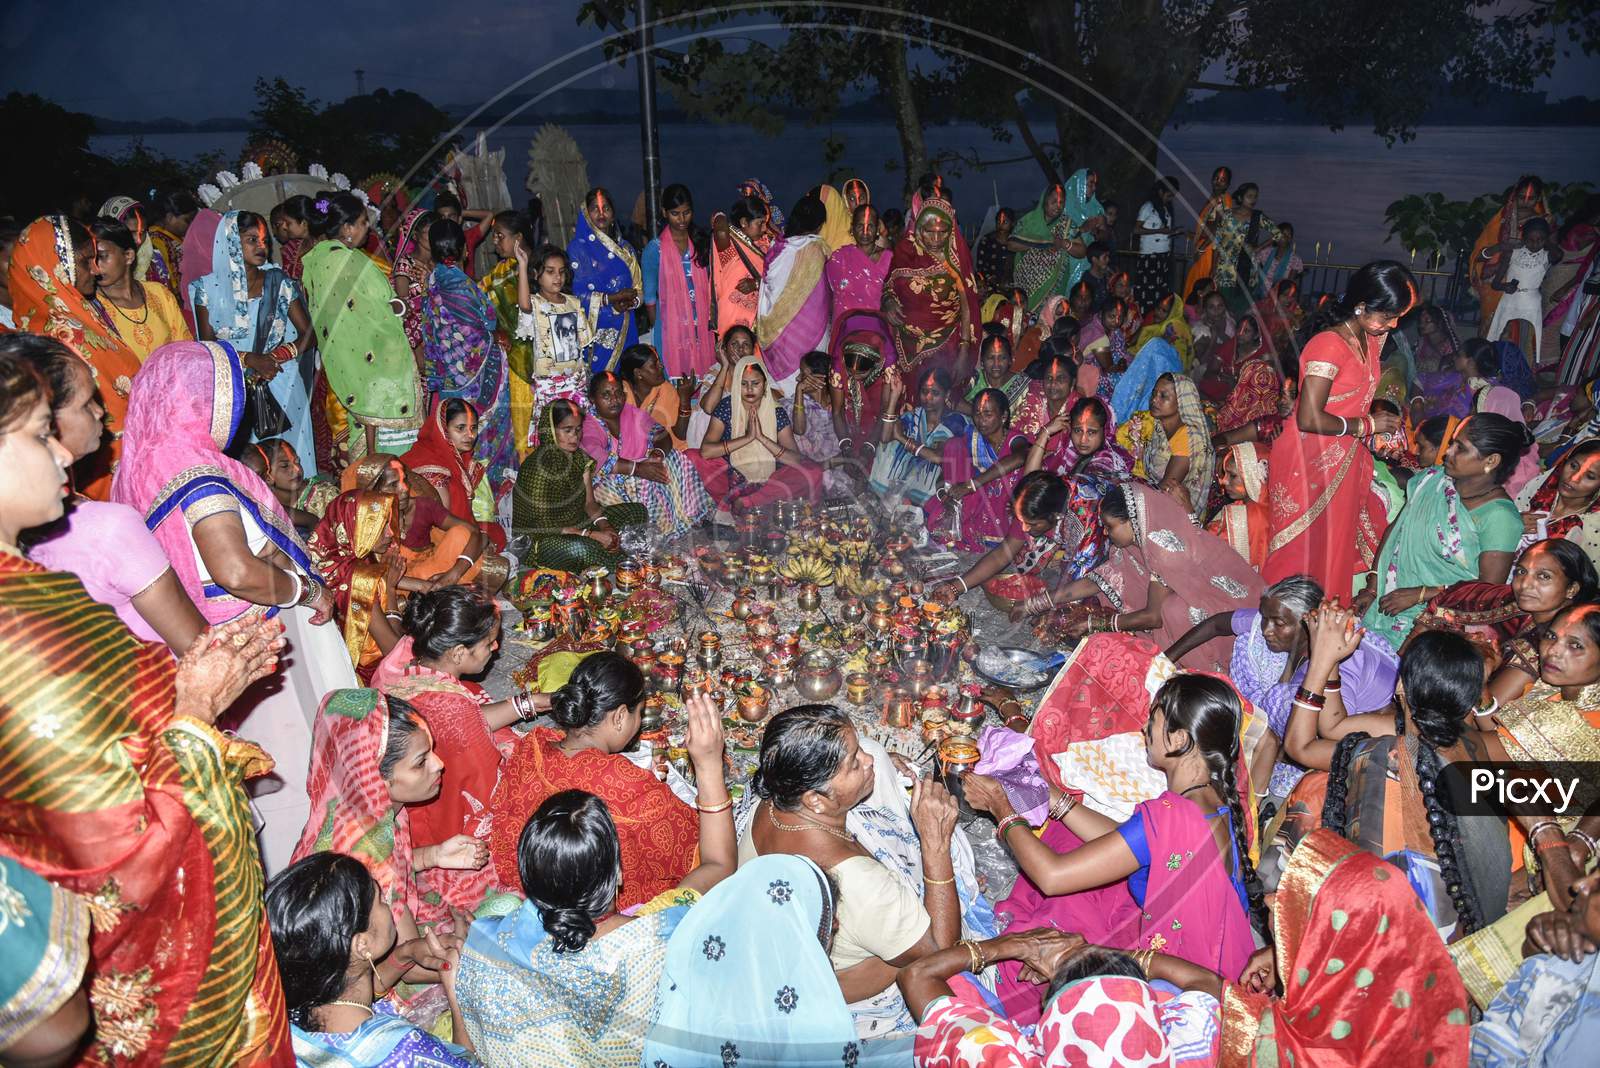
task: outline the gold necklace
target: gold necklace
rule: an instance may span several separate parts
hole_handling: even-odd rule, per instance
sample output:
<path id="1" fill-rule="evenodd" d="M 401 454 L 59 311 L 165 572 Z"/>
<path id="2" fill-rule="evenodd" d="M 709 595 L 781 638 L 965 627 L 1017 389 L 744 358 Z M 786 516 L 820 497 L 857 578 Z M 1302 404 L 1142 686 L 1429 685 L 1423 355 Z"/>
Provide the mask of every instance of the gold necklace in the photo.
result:
<path id="1" fill-rule="evenodd" d="M 347 1000 L 340 1000 L 336 999 L 325 1003 L 327 1005 L 337 1005 L 362 1009 L 372 1016 L 376 1015 L 375 1011 L 371 1006 Z"/>
<path id="2" fill-rule="evenodd" d="M 144 313 L 144 318 L 136 320 L 111 298 L 108 292 L 105 303 L 109 304 L 120 316 L 132 324 L 141 326 L 147 323 L 150 313 L 150 308 L 148 296 L 143 303 Z"/>
<path id="3" fill-rule="evenodd" d="M 853 843 L 857 841 L 851 833 L 839 831 L 803 816 L 796 816 L 810 827 L 798 826 L 781 823 L 777 819 L 775 810 L 769 806 L 769 819 L 773 827 L 781 831 L 797 832 L 815 828 L 835 837 Z"/>

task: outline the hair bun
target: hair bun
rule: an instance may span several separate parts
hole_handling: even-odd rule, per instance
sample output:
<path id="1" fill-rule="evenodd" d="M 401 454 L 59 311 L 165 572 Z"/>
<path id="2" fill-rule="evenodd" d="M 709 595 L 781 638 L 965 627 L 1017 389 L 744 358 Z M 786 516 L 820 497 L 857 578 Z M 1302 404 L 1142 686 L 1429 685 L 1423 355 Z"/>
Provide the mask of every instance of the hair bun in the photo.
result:
<path id="1" fill-rule="evenodd" d="M 542 922 L 556 952 L 565 953 L 575 953 L 581 951 L 595 935 L 597 927 L 593 918 L 580 908 L 566 907 L 559 908 L 542 906 L 536 902 Z"/>
<path id="2" fill-rule="evenodd" d="M 573 677 L 551 695 L 550 716 L 560 726 L 569 730 L 587 726 L 592 695 L 583 677 Z"/>

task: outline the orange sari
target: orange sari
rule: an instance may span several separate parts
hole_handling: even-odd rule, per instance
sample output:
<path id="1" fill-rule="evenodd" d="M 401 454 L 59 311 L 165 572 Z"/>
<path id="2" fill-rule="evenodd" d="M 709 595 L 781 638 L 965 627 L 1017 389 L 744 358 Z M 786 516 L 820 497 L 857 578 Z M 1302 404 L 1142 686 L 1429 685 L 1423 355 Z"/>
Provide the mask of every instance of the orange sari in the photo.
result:
<path id="1" fill-rule="evenodd" d="M 63 342 L 88 364 L 106 414 L 106 433 L 99 451 L 76 464 L 83 483 L 78 490 L 94 500 L 108 500 L 111 478 L 120 457 L 120 442 L 133 376 L 139 372 L 142 361 L 75 286 L 76 258 L 67 218 L 59 215 L 37 219 L 24 230 L 15 246 L 8 274 L 17 331 L 45 335 Z"/>
<path id="2" fill-rule="evenodd" d="M 1371 567 L 1387 524 L 1387 516 L 1373 509 L 1370 488 L 1374 470 L 1374 456 L 1362 441 L 1349 435 L 1331 436 L 1303 433 L 1294 420 L 1286 420 L 1281 434 L 1273 444 L 1266 493 L 1271 533 L 1262 578 L 1269 584 L 1298 573 L 1309 575 L 1332 597 L 1348 597 L 1355 577 Z M 1320 332 L 1307 343 L 1301 357 L 1301 396 L 1306 378 L 1314 376 L 1332 380 L 1325 412 L 1352 421 L 1366 414 L 1377 389 L 1383 338 L 1365 337 L 1365 352 L 1358 355 L 1341 333 L 1332 330 Z"/>

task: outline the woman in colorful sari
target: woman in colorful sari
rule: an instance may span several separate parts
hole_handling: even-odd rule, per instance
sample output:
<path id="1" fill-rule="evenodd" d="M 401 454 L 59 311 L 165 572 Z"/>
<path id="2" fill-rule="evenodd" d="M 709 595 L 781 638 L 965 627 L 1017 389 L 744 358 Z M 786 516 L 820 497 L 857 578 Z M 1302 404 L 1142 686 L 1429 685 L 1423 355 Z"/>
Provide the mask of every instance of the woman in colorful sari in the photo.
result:
<path id="1" fill-rule="evenodd" d="M 734 326 L 753 328 L 756 320 L 767 253 L 771 246 L 773 236 L 769 231 L 770 207 L 759 198 L 743 198 L 726 213 L 718 213 L 713 219 L 713 283 L 717 300 L 716 324 L 719 336 L 724 336 Z"/>
<path id="2" fill-rule="evenodd" d="M 1593 558 L 1600 558 L 1600 440 L 1591 439 L 1572 448 L 1557 466 L 1528 482 L 1517 496 L 1517 504 L 1524 517 L 1524 537 L 1561 537 L 1575 542 Z"/>
<path id="3" fill-rule="evenodd" d="M 489 536 L 479 524 L 456 516 L 443 503 L 443 498 L 426 478 L 407 470 L 398 457 L 380 452 L 346 468 L 341 481 L 342 491 L 373 490 L 395 496 L 395 551 L 404 564 L 405 576 L 400 587 L 409 592 L 476 581 L 495 593 L 509 575 L 509 559 L 489 550 Z"/>
<path id="4" fill-rule="evenodd" d="M 594 475 L 596 500 L 604 506 L 631 502 L 645 506 L 656 533 L 664 539 L 674 537 L 696 527 L 712 509 L 697 468 L 682 453 L 660 447 L 669 443 L 665 431 L 650 415 L 628 402 L 627 388 L 618 375 L 604 371 L 591 379 L 590 398 L 596 415 L 583 423 L 583 448 L 597 464 Z"/>
<path id="5" fill-rule="evenodd" d="M 81 493 L 94 500 L 108 499 L 112 474 L 120 458 L 127 399 L 133 378 L 140 368 L 138 356 L 123 342 L 94 301 L 93 237 L 85 228 L 62 215 L 38 219 L 25 228 L 13 247 L 9 267 L 9 289 L 16 330 L 53 337 L 69 347 L 90 366 L 105 414 L 107 434 L 100 450 L 75 466 L 75 481 Z"/>
<path id="6" fill-rule="evenodd" d="M 986 331 L 979 347 L 978 372 L 966 394 L 961 409 L 969 414 L 978 394 L 987 389 L 997 390 L 1006 397 L 1008 408 L 1014 413 L 1019 411 L 1033 384 L 1026 374 L 1012 369 L 1012 348 L 1010 339 L 1003 333 Z"/>
<path id="7" fill-rule="evenodd" d="M 584 413 L 575 404 L 561 397 L 547 404 L 540 416 L 540 444 L 520 466 L 513 495 L 512 535 L 527 535 L 533 541 L 523 561 L 576 574 L 595 566 L 612 567 L 621 557 L 618 531 L 624 527 L 642 525 L 650 520 L 645 506 L 634 503 L 602 505 L 594 497 L 594 460 L 581 448 Z"/>
<path id="8" fill-rule="evenodd" d="M 1155 338 L 1162 338 L 1175 349 L 1186 373 L 1190 367 L 1193 357 L 1193 334 L 1184 314 L 1184 304 L 1177 294 L 1169 293 L 1154 306 L 1147 324 L 1140 330 L 1133 343 L 1134 352 L 1141 352 L 1148 341 Z"/>
<path id="9" fill-rule="evenodd" d="M 529 450 L 528 429 L 533 421 L 534 337 L 519 334 L 521 291 L 519 268 L 522 262 L 516 251 L 522 249 L 526 257 L 532 257 L 540 246 L 534 233 L 536 226 L 524 211 L 502 211 L 495 216 L 491 230 L 492 246 L 500 260 L 479 282 L 495 311 L 498 338 L 506 354 L 513 441 L 518 460 L 524 458 Z"/>
<path id="10" fill-rule="evenodd" d="M 1169 647 L 1199 622 L 1214 615 L 1250 607 L 1257 603 L 1264 585 L 1258 575 L 1225 541 L 1195 527 L 1189 513 L 1170 496 L 1135 481 L 1106 488 L 1099 505 L 1110 549 L 1107 559 L 1086 576 L 1058 584 L 1054 590 L 1029 598 L 1024 610 L 1031 615 L 1059 606 L 1068 606 L 1040 623 L 1040 631 L 1073 639 L 1102 630 L 1125 632 L 1149 631 L 1160 646 Z M 1187 653 L 1180 663 L 1193 670 L 1225 671 L 1232 655 L 1232 634 L 1210 640 Z M 1097 605 L 1071 606 L 1072 601 L 1102 599 L 1111 611 Z"/>
<path id="11" fill-rule="evenodd" d="M 951 372 L 943 366 L 931 365 L 919 374 L 915 384 L 918 404 L 891 420 L 888 416 L 880 417 L 880 446 L 875 456 L 868 482 L 869 489 L 893 508 L 901 502 L 920 509 L 939 488 L 945 441 L 958 436 L 964 438 L 970 424 L 966 417 L 948 407 L 952 380 Z M 900 408 L 899 379 L 890 385 L 886 398 L 887 414 Z"/>
<path id="12" fill-rule="evenodd" d="M 738 385 L 723 396 L 712 414 L 699 452 L 704 461 L 714 461 L 702 467 L 705 489 L 718 509 L 731 512 L 750 511 L 780 499 L 817 499 L 821 489 L 821 471 L 804 458 L 796 445 L 788 411 L 774 399 L 769 376 L 759 356 L 743 357 L 733 368 L 732 379 Z"/>
<path id="13" fill-rule="evenodd" d="M 469 401 L 481 415 L 475 453 L 487 469 L 487 481 L 497 502 L 508 495 L 516 464 L 506 358 L 497 338 L 495 312 L 486 295 L 459 265 L 464 254 L 465 235 L 458 222 L 440 218 L 429 227 L 428 240 L 434 265 L 426 284 L 423 352 L 429 392 L 443 398 L 459 398 Z"/>
<path id="14" fill-rule="evenodd" d="M 479 424 L 477 409 L 467 401 L 459 398 L 436 398 L 428 419 L 418 436 L 417 443 L 399 459 L 407 470 L 427 480 L 452 516 L 479 527 L 497 552 L 505 550 L 505 532 L 496 520 L 496 506 L 485 477 L 488 469 L 474 457 Z"/>
<path id="15" fill-rule="evenodd" d="M 1118 430 L 1118 441 L 1140 460 L 1145 480 L 1183 505 L 1198 522 L 1208 511 L 1215 461 L 1209 426 L 1196 387 L 1187 375 L 1164 373 L 1155 382 L 1148 413 L 1138 413 Z"/>
<path id="16" fill-rule="evenodd" d="M 196 337 L 201 341 L 220 340 L 228 342 L 239 353 L 249 378 L 265 385 L 288 419 L 288 427 L 252 427 L 251 440 L 275 437 L 286 438 L 298 455 L 312 461 L 307 475 L 315 477 L 315 442 L 312 430 L 310 385 L 315 375 L 314 336 L 299 286 L 267 259 L 270 247 L 265 220 L 251 212 L 228 212 L 217 229 L 211 260 L 214 269 L 195 283 L 188 296 L 196 319 Z"/>
<path id="17" fill-rule="evenodd" d="M 1241 976 L 1254 949 L 1252 924 L 1265 931 L 1266 914 L 1260 898 L 1247 889 L 1254 880 L 1249 847 L 1251 830 L 1237 783 L 1243 710 L 1238 696 L 1225 680 L 1197 675 L 1177 675 L 1162 685 L 1151 703 L 1144 734 L 1148 763 L 1166 780 L 1161 794 L 1137 806 L 1131 819 L 1119 823 L 1082 803 L 1072 792 L 1051 787 L 1044 832 L 1037 838 L 996 779 L 971 773 L 962 780 L 967 804 L 996 818 L 1001 839 L 1014 851 L 1022 877 L 998 910 L 1012 914 L 1011 928 L 1057 927 L 1118 950 L 1158 950 L 1227 977 Z M 1039 1008 L 1039 987 L 1022 979 L 1018 965 L 1002 966 L 999 996 L 1014 1017 L 1032 1018 Z"/>
<path id="18" fill-rule="evenodd" d="M 272 766 L 258 748 L 224 734 L 213 725 L 248 685 L 273 672 L 284 646 L 276 623 L 251 619 L 207 630 L 178 664 L 162 645 L 137 641 L 110 609 L 91 600 L 75 577 L 33 564 L 12 549 L 23 531 L 61 518 L 70 455 L 53 438 L 48 387 L 33 369 L 10 355 L 0 355 L 0 545 L 0 783 L 7 801 L 0 811 L 0 850 L 66 891 L 82 895 L 96 917 L 88 948 L 95 1035 L 89 1057 L 135 1066 L 177 1063 L 283 1064 L 287 1032 L 261 897 L 262 875 L 243 783 Z M 69 944 L 71 915 L 55 916 L 62 957 L 82 947 Z M 27 917 L 15 908 L 20 888 L 11 887 L 6 914 L 13 933 Z M 13 942 L 6 938 L 5 973 L 22 964 Z M 15 1017 L 8 1012 L 0 1040 L 10 1047 Z"/>
<path id="19" fill-rule="evenodd" d="M 1480 413 L 1466 420 L 1447 448 L 1440 467 L 1427 469 L 1407 482 L 1405 506 L 1385 536 L 1365 589 L 1354 601 L 1364 611 L 1363 624 L 1399 649 L 1428 598 L 1461 581 L 1506 582 L 1523 530 L 1521 515 L 1503 486 L 1521 453 L 1533 443 L 1526 427 L 1494 414 Z"/>
<path id="20" fill-rule="evenodd" d="M 699 862 L 676 887 L 626 915 L 617 912 L 621 870 L 618 832 L 605 800 L 571 788 L 546 798 L 517 835 L 518 884 L 527 899 L 515 913 L 474 923 L 462 953 L 457 988 L 469 1036 L 487 1064 L 581 1064 L 604 1068 L 636 1068 L 656 1010 L 669 937 L 699 897 L 737 870 L 738 862 L 731 807 L 724 781 L 724 742 L 720 715 L 707 697 L 695 696 L 687 701 L 688 725 L 685 747 L 696 772 Z M 597 1016 L 592 1010 L 601 1004 L 609 1010 Z"/>
<path id="21" fill-rule="evenodd" d="M 839 397 L 837 408 L 841 416 L 836 426 L 842 449 L 847 454 L 864 455 L 880 434 L 880 420 L 890 382 L 899 379 L 894 363 L 890 327 L 880 312 L 868 310 L 841 313 L 832 330 L 832 369 L 829 381 L 831 391 Z"/>
<path id="22" fill-rule="evenodd" d="M 1523 225 L 1532 217 L 1550 218 L 1550 212 L 1545 196 L 1545 186 L 1541 179 L 1533 175 L 1524 175 L 1506 191 L 1502 205 L 1484 226 L 1471 250 L 1469 273 L 1470 281 L 1480 298 L 1480 323 L 1490 323 L 1504 293 L 1492 284 L 1506 252 L 1491 254 L 1496 245 L 1508 248 L 1520 241 Z"/>
<path id="23" fill-rule="evenodd" d="M 790 213 L 784 236 L 774 243 L 768 253 L 761 283 L 758 311 L 754 326 L 757 344 L 777 388 L 786 391 L 798 372 L 800 360 L 806 353 L 827 347 L 831 315 L 831 293 L 824 275 L 830 249 L 819 233 L 825 214 L 821 201 L 809 195 L 800 199 Z"/>
<path id="24" fill-rule="evenodd" d="M 640 340 L 636 313 L 643 284 L 641 268 L 632 248 L 615 234 L 615 204 L 608 190 L 597 187 L 587 192 L 573 235 L 566 250 L 571 272 L 571 290 L 584 304 L 588 319 L 594 324 L 595 345 L 591 351 L 591 367 L 594 371 L 613 370 L 622 352 Z"/>
<path id="25" fill-rule="evenodd" d="M 1254 443 L 1242 442 L 1228 448 L 1224 454 L 1220 480 L 1225 502 L 1207 527 L 1208 532 L 1226 542 L 1257 571 L 1265 564 L 1270 522 L 1264 495 L 1268 472 L 1266 459 L 1260 457 Z"/>
<path id="26" fill-rule="evenodd" d="M 617 653 L 601 652 L 585 656 L 562 686 L 549 697 L 549 713 L 555 727 L 537 727 L 517 740 L 506 758 L 489 808 L 495 815 L 488 846 L 500 886 L 519 889 L 518 844 L 525 823 L 547 798 L 567 790 L 584 790 L 603 799 L 616 827 L 622 880 L 616 904 L 624 911 L 646 903 L 678 886 L 692 867 L 698 824 L 696 814 L 657 777 L 652 766 L 639 764 L 628 753 L 640 730 L 640 712 L 646 692 L 645 677 L 632 661 Z"/>
<path id="27" fill-rule="evenodd" d="M 1080 169 L 1071 176 L 1065 185 L 1053 185 L 1044 192 L 1034 209 L 1023 215 L 1012 232 L 1008 247 L 1017 254 L 1013 270 L 1015 281 L 1028 293 L 1028 309 L 1035 312 L 1049 296 L 1066 294 L 1087 269 L 1086 247 L 1095 237 L 1086 230 L 1089 220 L 1105 214 L 1095 194 L 1098 179 L 1094 171 Z"/>
<path id="28" fill-rule="evenodd" d="M 402 452 L 413 442 L 426 414 L 424 393 L 414 356 L 402 323 L 403 310 L 385 272 L 362 251 L 372 230 L 365 205 L 351 193 L 341 192 L 321 195 L 313 203 L 313 231 L 319 242 L 304 255 L 302 281 L 330 394 L 350 421 L 345 445 L 351 462 L 373 452 Z"/>
<path id="29" fill-rule="evenodd" d="M 422 354 L 425 342 L 425 327 L 428 279 L 435 265 L 428 238 L 429 228 L 436 218 L 431 212 L 418 208 L 407 213 L 400 223 L 395 239 L 396 255 L 390 270 L 391 284 L 405 308 L 402 318 L 407 339 L 415 353 Z"/>
<path id="30" fill-rule="evenodd" d="M 851 242 L 831 250 L 825 272 L 835 319 L 847 311 L 858 309 L 876 310 L 881 306 L 885 280 L 892 265 L 893 254 L 881 245 L 881 222 L 877 209 L 869 204 L 863 204 L 855 209 L 850 230 Z"/>
<path id="31" fill-rule="evenodd" d="M 1339 597 L 1356 587 L 1356 578 L 1373 565 L 1386 520 L 1370 504 L 1374 459 L 1360 438 L 1373 434 L 1390 434 L 1400 422 L 1390 413 L 1367 414 L 1377 388 L 1383 343 L 1401 317 L 1417 304 L 1419 290 L 1409 271 L 1394 261 L 1379 261 L 1365 266 L 1352 276 L 1341 311 L 1346 315 L 1336 327 L 1313 336 L 1300 355 L 1300 384 L 1295 419 L 1285 425 L 1272 447 L 1267 495 L 1271 510 L 1271 537 L 1262 577 L 1270 583 L 1297 573 L 1311 576 L 1330 596 Z"/>
<path id="32" fill-rule="evenodd" d="M 1100 486 L 1125 482 L 1134 476 L 1135 459 L 1115 441 L 1116 429 L 1109 406 L 1099 397 L 1080 397 L 1068 408 L 1064 408 L 1035 436 L 1024 470 L 1050 470 L 1064 478 L 1090 481 Z"/>
<path id="33" fill-rule="evenodd" d="M 156 348 L 172 340 L 188 340 L 192 338 L 191 328 L 179 302 L 165 286 L 141 283 L 137 278 L 135 263 L 139 246 L 135 235 L 124 225 L 113 220 L 96 219 L 90 228 L 96 242 L 93 270 L 96 280 L 96 304 L 107 315 L 114 330 L 142 361 Z"/>
<path id="34" fill-rule="evenodd" d="M 804 856 L 776 854 L 752 859 L 695 905 L 678 925 L 667 944 L 659 1009 L 646 1038 L 641 1064 L 715 1064 L 726 1063 L 854 1066 L 908 1063 L 907 1041 L 859 1040 L 827 951 L 834 938 L 835 892 L 821 868 Z"/>
<path id="35" fill-rule="evenodd" d="M 307 813 L 304 772 L 310 761 L 310 710 L 330 690 L 354 685 L 355 676 L 338 629 L 328 625 L 336 608 L 288 515 L 269 487 L 251 470 L 221 451 L 235 437 L 244 404 L 243 367 L 226 342 L 183 342 L 162 347 L 147 360 L 130 395 L 124 443 L 129 450 L 112 486 L 112 499 L 135 508 L 161 544 L 184 589 L 208 622 L 215 624 L 246 615 L 277 615 L 285 625 L 291 655 L 277 688 L 255 691 L 232 711 L 228 723 L 240 737 L 257 743 L 273 757 L 282 789 L 255 797 L 255 806 L 264 823 L 261 848 L 269 875 L 283 868 Z"/>
<path id="36" fill-rule="evenodd" d="M 378 661 L 398 643 L 400 636 L 388 614 L 398 607 L 395 598 L 403 571 L 398 555 L 389 552 L 393 537 L 395 497 L 376 491 L 358 491 L 342 494 L 332 502 L 308 540 L 309 552 L 327 588 L 332 593 L 352 666 L 363 681 L 369 681 Z"/>
<path id="37" fill-rule="evenodd" d="M 972 421 L 960 432 L 943 441 L 940 490 L 922 504 L 930 531 L 938 529 L 948 506 L 953 512 L 952 536 L 956 547 L 967 552 L 988 552 L 1004 538 L 1011 521 L 1011 502 L 1030 443 L 1025 435 L 1010 430 L 1010 407 L 1004 393 L 996 389 L 984 389 L 974 399 Z"/>
<path id="38" fill-rule="evenodd" d="M 1231 167 L 1222 166 L 1215 169 L 1211 177 L 1211 195 L 1199 212 L 1191 244 L 1195 257 L 1186 275 L 1183 290 L 1186 297 L 1192 296 L 1201 282 L 1210 283 L 1215 260 L 1212 229 L 1218 217 L 1232 208 L 1232 199 L 1229 193 L 1232 179 Z"/>
<path id="39" fill-rule="evenodd" d="M 1121 432 L 1125 428 L 1128 436 L 1120 442 L 1137 456 L 1150 433 L 1149 427 L 1138 429 L 1132 425 L 1149 407 L 1156 384 L 1161 377 L 1180 374 L 1183 363 L 1177 348 L 1163 337 L 1153 337 L 1145 340 L 1131 362 L 1117 378 L 1107 400 Z M 1099 369 L 1086 365 L 1078 377 L 1087 385 L 1094 380 L 1085 373 L 1099 375 Z"/>
<path id="40" fill-rule="evenodd" d="M 1230 343 L 1240 356 L 1234 364 L 1235 382 L 1217 415 L 1216 423 L 1218 432 L 1225 432 L 1275 413 L 1283 385 L 1283 375 L 1271 345 L 1262 340 L 1259 322 L 1251 315 L 1240 320 L 1238 332 Z"/>
<path id="41" fill-rule="evenodd" d="M 1306 268 L 1295 247 L 1295 233 L 1293 225 L 1287 222 L 1277 223 L 1277 234 L 1271 245 L 1258 248 L 1254 253 L 1255 269 L 1250 291 L 1252 302 L 1257 303 L 1268 300 L 1275 292 L 1280 283 L 1286 281 L 1297 282 Z"/>
<path id="42" fill-rule="evenodd" d="M 963 575 L 945 579 L 932 588 L 935 596 L 951 599 L 981 586 L 997 606 L 1011 601 L 1018 607 L 1035 595 L 1045 604 L 1044 592 L 1050 588 L 1043 575 L 1047 567 L 1059 559 L 1061 583 L 1084 576 L 1105 559 L 1107 545 L 1099 511 L 1099 486 L 1091 480 L 1063 478 L 1048 472 L 1030 471 L 1019 478 L 1011 500 L 1008 522 L 1002 541 L 974 563 Z"/>
<path id="43" fill-rule="evenodd" d="M 471 587 L 454 586 L 415 595 L 406 604 L 402 624 L 407 641 L 393 650 L 374 679 L 377 686 L 389 699 L 401 699 L 416 709 L 426 722 L 444 771 L 436 796 L 413 804 L 409 811 L 412 845 L 447 850 L 464 836 L 485 861 L 494 821 L 490 801 L 495 792 L 501 761 L 515 740 L 511 725 L 528 722 L 549 707 L 549 700 L 524 690 L 498 702 L 470 677 L 481 676 L 499 646 L 501 635 L 499 612 L 493 600 Z M 477 910 L 493 885 L 493 867 L 486 865 L 418 874 L 417 919 L 424 921 L 447 918 L 450 909 Z"/>
<path id="44" fill-rule="evenodd" d="M 962 378 L 972 364 L 980 316 L 976 288 L 969 261 L 963 258 L 957 239 L 955 209 L 946 201 L 931 197 L 923 202 L 912 229 L 896 246 L 884 290 L 882 308 L 893 328 L 898 367 L 902 376 L 915 374 L 930 360 Z"/>
<path id="45" fill-rule="evenodd" d="M 1118 298 L 1110 298 L 1090 317 L 1077 336 L 1076 347 L 1082 358 L 1077 379 L 1077 390 L 1084 395 L 1098 395 L 1110 402 L 1124 373 L 1129 367 L 1130 357 L 1122 327 L 1128 313 L 1127 305 Z"/>
<path id="46" fill-rule="evenodd" d="M 152 253 L 145 279 L 165 286 L 180 300 L 187 289 L 183 276 L 182 252 L 187 244 L 187 234 L 203 209 L 194 195 L 186 189 L 169 187 L 152 197 L 148 214 L 152 222 L 149 231 Z"/>
<path id="47" fill-rule="evenodd" d="M 1211 232 L 1215 243 L 1211 276 L 1231 312 L 1238 317 L 1244 315 L 1254 303 L 1253 288 L 1257 253 L 1279 240 L 1279 232 L 1275 224 L 1255 207 L 1260 192 L 1254 183 L 1244 183 L 1234 191 L 1231 208 L 1216 213 Z"/>
<path id="48" fill-rule="evenodd" d="M 1389 864 L 1329 830 L 1315 830 L 1297 847 L 1281 882 L 1274 911 L 1276 973 L 1284 992 L 1274 996 L 1270 979 L 1262 991 L 1224 977 L 1221 1063 L 1229 1068 L 1261 1068 L 1281 1064 L 1346 1064 L 1371 1068 L 1400 1063 L 1466 1068 L 1469 1033 L 1468 1002 L 1461 981 L 1410 885 Z"/>
<path id="49" fill-rule="evenodd" d="M 662 230 L 646 246 L 641 257 L 644 303 L 655 326 L 654 335 L 656 347 L 670 376 L 703 375 L 714 367 L 716 338 L 713 328 L 714 297 L 710 274 L 711 235 L 694 226 L 694 204 L 688 188 L 681 184 L 670 185 L 661 191 L 661 213 L 665 222 Z"/>
<path id="50" fill-rule="evenodd" d="M 459 960 L 459 944 L 465 935 L 435 935 L 435 941 L 402 942 L 394 911 L 371 874 L 358 858 L 332 851 L 306 857 L 271 881 L 266 897 L 276 953 L 285 974 L 285 1001 L 289 1009 L 294 1056 L 302 1064 L 336 1064 L 349 1068 L 470 1068 L 479 1063 L 469 1050 L 437 1038 L 400 1015 L 389 1001 L 380 999 L 370 963 L 392 957 L 419 958 L 438 970 L 457 1037 L 464 1034 L 454 993 L 454 969 L 445 965 Z"/>

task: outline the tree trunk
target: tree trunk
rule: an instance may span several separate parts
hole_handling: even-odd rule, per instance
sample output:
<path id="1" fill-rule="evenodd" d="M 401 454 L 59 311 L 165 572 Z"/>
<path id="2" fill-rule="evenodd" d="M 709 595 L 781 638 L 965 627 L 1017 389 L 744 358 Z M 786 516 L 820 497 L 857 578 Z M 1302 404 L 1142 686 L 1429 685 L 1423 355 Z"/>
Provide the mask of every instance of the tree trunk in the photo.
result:
<path id="1" fill-rule="evenodd" d="M 1019 100 L 1014 95 L 1012 103 L 1014 122 L 1025 145 L 1040 167 L 1047 185 L 1059 184 L 1061 180 L 1058 170 L 1035 136 Z"/>
<path id="2" fill-rule="evenodd" d="M 885 41 L 889 57 L 889 67 L 885 86 L 889 92 L 905 168 L 905 195 L 909 197 L 918 179 L 928 168 L 926 147 L 919 111 L 912 84 L 905 42 L 891 39 Z"/>

